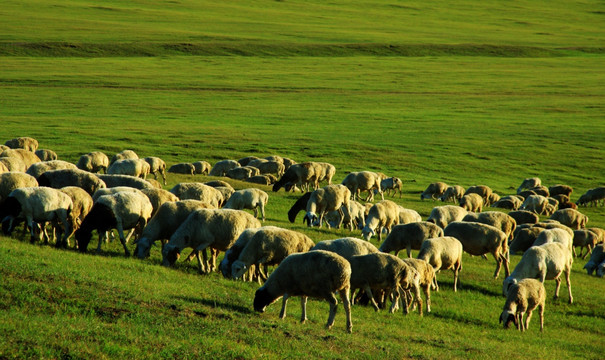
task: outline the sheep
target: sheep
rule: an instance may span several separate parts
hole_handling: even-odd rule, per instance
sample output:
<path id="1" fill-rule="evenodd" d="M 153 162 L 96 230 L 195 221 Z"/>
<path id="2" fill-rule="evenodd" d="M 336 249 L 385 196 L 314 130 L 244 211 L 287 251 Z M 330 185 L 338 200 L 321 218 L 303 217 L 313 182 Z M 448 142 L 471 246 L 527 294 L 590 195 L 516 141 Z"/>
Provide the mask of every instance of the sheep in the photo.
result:
<path id="1" fill-rule="evenodd" d="M 598 244 L 593 250 L 590 257 L 588 262 L 582 267 L 587 270 L 587 275 L 591 275 L 603 261 L 605 261 L 605 244 Z"/>
<path id="2" fill-rule="evenodd" d="M 149 183 L 152 187 L 152 188 L 157 189 L 162 189 L 163 187 L 161 183 L 155 179 L 149 178 L 144 180 Z"/>
<path id="3" fill-rule="evenodd" d="M 249 165 L 250 162 L 254 160 L 258 160 L 260 159 L 256 156 L 249 156 L 242 158 L 237 160 L 237 161 L 240 165 L 241 166 L 245 166 Z"/>
<path id="4" fill-rule="evenodd" d="M 458 239 L 463 244 L 463 250 L 471 255 L 480 256 L 488 253 L 492 254 L 497 263 L 496 269 L 494 273 L 494 278 L 498 278 L 500 270 L 503 264 L 505 271 L 505 276 L 509 277 L 509 271 L 508 260 L 506 254 L 508 252 L 507 235 L 497 228 L 490 225 L 474 222 L 451 222 L 444 230 L 444 236 L 452 236 Z"/>
<path id="5" fill-rule="evenodd" d="M 39 186 L 46 186 L 58 189 L 67 186 L 77 186 L 82 188 L 90 194 L 92 195 L 96 190 L 107 187 L 106 186 L 105 182 L 96 175 L 83 170 L 75 169 L 63 169 L 59 170 L 49 170 L 40 175 L 37 179 Z"/>
<path id="6" fill-rule="evenodd" d="M 410 266 L 415 269 L 419 276 L 419 287 L 423 289 L 424 295 L 425 293 L 427 313 L 431 313 L 430 289 L 435 281 L 435 271 L 432 265 L 425 260 L 410 258 L 406 258 L 402 260 Z M 408 305 L 412 301 L 407 301 Z"/>
<path id="7" fill-rule="evenodd" d="M 10 171 L 9 169 L 4 163 L 0 162 L 0 173 L 5 173 Z"/>
<path id="8" fill-rule="evenodd" d="M 297 200 L 288 211 L 288 218 L 290 222 L 290 223 L 294 223 L 297 216 L 299 212 L 304 210 L 306 211 L 307 204 L 311 196 L 312 192 L 307 192 L 297 199 Z M 304 218 L 303 221 L 304 223 Z"/>
<path id="9" fill-rule="evenodd" d="M 352 327 L 350 303 L 350 290 L 351 266 L 349 262 L 337 254 L 327 251 L 318 250 L 310 252 L 290 255 L 275 269 L 264 285 L 256 291 L 253 306 L 256 312 L 264 312 L 267 306 L 283 295 L 283 300 L 280 318 L 285 318 L 286 312 L 287 299 L 292 296 L 301 296 L 302 311 L 301 319 L 303 323 L 307 320 L 306 311 L 307 297 L 313 297 L 327 300 L 330 305 L 330 312 L 326 326 L 329 330 L 333 325 L 337 307 L 337 300 L 334 294 L 339 293 L 345 309 L 347 332 L 352 333 Z"/>
<path id="10" fill-rule="evenodd" d="M 96 229 L 99 234 L 99 239 L 97 249 L 98 254 L 101 250 L 101 245 L 105 239 L 106 233 L 113 228 L 117 229 L 119 236 L 121 242 L 126 256 L 130 256 L 130 252 L 126 245 L 126 239 L 124 235 L 124 230 L 130 229 L 134 229 L 140 234 L 150 218 L 153 208 L 149 200 L 145 195 L 134 192 L 121 192 L 100 196 L 95 202 L 92 208 L 88 214 L 84 219 L 80 227 L 75 233 L 78 248 L 80 252 L 86 252 L 92 235 L 92 231 Z"/>
<path id="11" fill-rule="evenodd" d="M 565 195 L 569 198 L 573 192 L 573 188 L 571 186 L 567 185 L 558 184 L 549 187 L 548 190 L 550 194 L 550 196 L 561 195 Z"/>
<path id="12" fill-rule="evenodd" d="M 142 159 L 121 159 L 123 160 L 118 160 L 112 163 L 107 170 L 107 174 L 114 175 L 128 175 L 145 179 L 150 172 L 150 166 L 148 162 Z"/>
<path id="13" fill-rule="evenodd" d="M 592 227 L 587 229 L 597 234 L 597 240 L 596 242 L 597 244 L 605 242 L 605 229 L 600 228 L 596 227 Z"/>
<path id="14" fill-rule="evenodd" d="M 460 270 L 462 269 L 462 261 L 463 245 L 458 239 L 448 236 L 426 239 L 422 244 L 417 258 L 428 262 L 434 269 L 435 273 L 436 273 L 443 269 L 444 270 L 451 269 L 454 274 L 454 281 L 453 286 L 455 293 L 457 290 L 457 284 Z M 439 288 L 435 274 L 434 283 L 437 292 Z"/>
<path id="15" fill-rule="evenodd" d="M 420 214 L 416 211 L 412 209 L 408 209 L 404 208 L 401 206 L 399 206 L 399 216 L 398 223 L 401 224 L 405 224 L 422 221 Z"/>
<path id="16" fill-rule="evenodd" d="M 262 175 L 252 176 L 244 180 L 247 182 L 264 185 L 273 185 L 277 180 L 274 175 L 269 174 L 266 174 Z"/>
<path id="17" fill-rule="evenodd" d="M 556 283 L 554 299 L 558 298 L 561 281 L 561 274 L 565 273 L 569 296 L 569 304 L 573 303 L 573 299 L 571 290 L 570 275 L 573 262 L 573 258 L 571 253 L 565 245 L 557 242 L 543 244 L 539 246 L 533 246 L 526 251 L 512 273 L 503 281 L 503 296 L 507 295 L 509 287 L 514 283 L 514 279 L 518 280 L 528 278 L 538 279 L 542 283 L 546 280 L 554 279 Z"/>
<path id="18" fill-rule="evenodd" d="M 515 324 L 518 330 L 523 331 L 527 330 L 529 325 L 533 310 L 538 308 L 540 319 L 540 331 L 543 332 L 546 291 L 543 283 L 535 279 L 526 278 L 519 281 L 515 281 L 508 290 L 507 298 L 499 320 L 505 328 L 509 328 L 511 321 Z M 525 322 L 523 322 L 523 315 L 527 312 Z"/>
<path id="19" fill-rule="evenodd" d="M 317 177 L 315 164 L 312 162 L 302 162 L 304 163 L 294 164 L 287 169 L 279 180 L 274 185 L 272 189 L 275 193 L 276 192 L 283 187 L 289 188 L 291 186 L 298 186 L 304 191 L 308 191 L 313 184 L 314 189 L 316 189 Z"/>
<path id="20" fill-rule="evenodd" d="M 541 227 L 545 229 L 560 229 L 565 231 L 569 236 L 568 236 L 570 241 L 573 237 L 573 230 L 567 226 L 562 224 L 555 220 L 548 220 L 543 222 L 539 222 L 533 225 L 533 226 L 537 227 Z M 571 251 L 571 241 L 568 242 L 568 243 L 570 251 Z"/>
<path id="21" fill-rule="evenodd" d="M 427 222 L 416 222 L 412 223 L 400 225 L 395 225 L 385 240 L 381 245 L 379 251 L 389 253 L 394 251 L 396 256 L 398 255 L 400 250 L 406 249 L 408 257 L 411 257 L 411 249 L 420 250 L 423 241 L 430 238 L 441 237 L 443 236 L 443 229 L 433 223 Z"/>
<path id="22" fill-rule="evenodd" d="M 481 212 L 484 204 L 483 198 L 478 194 L 474 193 L 470 193 L 463 196 L 459 201 L 459 205 L 466 210 L 470 212 Z"/>
<path id="23" fill-rule="evenodd" d="M 278 176 L 282 176 L 285 171 L 285 167 L 282 162 L 263 160 L 259 159 L 254 161 L 250 162 L 249 166 L 251 166 L 258 169 L 259 173 L 258 175 L 263 174 L 274 174 Z"/>
<path id="24" fill-rule="evenodd" d="M 574 257 L 576 256 L 575 247 L 581 247 L 580 256 L 583 260 L 588 255 L 597 244 L 598 236 L 596 233 L 587 229 L 580 229 L 578 230 L 574 230 L 573 243 L 573 251 Z M 586 253 L 582 256 L 585 247 L 587 249 Z"/>
<path id="25" fill-rule="evenodd" d="M 526 224 L 534 224 L 538 222 L 539 221 L 539 217 L 536 213 L 524 210 L 518 210 L 516 211 L 511 211 L 507 214 L 510 216 L 516 221 L 517 225 Z"/>
<path id="26" fill-rule="evenodd" d="M 166 172 L 173 173 L 191 175 L 195 175 L 195 168 L 193 164 L 189 163 L 179 163 L 172 165 Z"/>
<path id="27" fill-rule="evenodd" d="M 522 205 L 522 201 L 515 197 L 504 197 L 506 198 L 502 198 L 499 200 L 494 202 L 490 205 L 491 207 L 500 208 L 511 210 L 516 210 Z"/>
<path id="28" fill-rule="evenodd" d="M 573 232 L 568 232 L 563 229 L 559 228 L 549 228 L 539 233 L 539 234 L 535 241 L 534 240 L 533 246 L 539 246 L 548 243 L 556 242 L 564 244 L 567 249 L 572 253 L 573 251 Z"/>
<path id="29" fill-rule="evenodd" d="M 345 215 L 349 216 L 348 209 L 351 196 L 350 190 L 345 185 L 328 185 L 312 192 L 307 203 L 306 208 L 307 212 L 304 219 L 309 227 L 318 222 L 318 226 L 321 227 L 324 215 L 329 211 L 340 211 L 343 220 Z M 336 228 L 340 228 L 341 223 L 339 223 Z"/>
<path id="30" fill-rule="evenodd" d="M 356 196 L 360 196 L 361 192 L 366 191 L 368 192 L 368 196 L 364 201 L 373 201 L 374 195 L 373 190 L 376 189 L 381 196 L 381 199 L 384 200 L 384 196 L 381 187 L 381 178 L 376 172 L 366 171 L 362 171 L 360 172 L 351 172 L 344 178 L 341 184 L 346 186 L 351 192 L 353 200 L 356 200 Z"/>
<path id="31" fill-rule="evenodd" d="M 30 175 L 23 172 L 9 172 L 0 174 L 0 203 L 14 190 L 18 188 L 31 187 L 35 187 L 39 185 L 36 179 Z"/>
<path id="32" fill-rule="evenodd" d="M 378 241 L 381 241 L 382 228 L 386 229 L 387 232 L 390 232 L 391 226 L 398 224 L 399 212 L 399 205 L 389 200 L 382 200 L 371 207 L 364 227 L 362 230 L 362 236 L 365 240 L 369 240 L 373 234 L 377 234 L 378 238 Z"/>
<path id="33" fill-rule="evenodd" d="M 356 201 L 351 200 L 349 203 L 348 209 L 340 209 L 344 215 L 342 217 L 341 214 L 338 210 L 327 212 L 323 220 L 327 221 L 330 227 L 337 227 L 339 223 L 344 223 L 346 228 L 351 231 L 352 231 L 356 228 L 360 230 L 363 228 L 365 221 L 365 206 L 360 203 Z"/>
<path id="34" fill-rule="evenodd" d="M 53 150 L 47 149 L 39 149 L 34 152 L 38 158 L 42 161 L 58 160 L 58 155 Z"/>
<path id="35" fill-rule="evenodd" d="M 323 162 L 317 162 L 316 165 L 317 178 L 316 179 L 316 187 L 318 187 L 319 182 L 325 181 L 328 185 L 332 185 L 332 179 L 335 174 L 336 170 L 335 166 L 329 163 Z"/>
<path id="36" fill-rule="evenodd" d="M 109 160 L 106 154 L 102 152 L 95 151 L 82 155 L 79 159 L 76 165 L 79 169 L 95 173 L 98 173 L 102 171 L 105 172 L 109 166 Z"/>
<path id="37" fill-rule="evenodd" d="M 162 265 L 167 266 L 172 266 L 180 256 L 180 252 L 186 247 L 191 247 L 199 253 L 208 247 L 221 251 L 226 251 L 237 239 L 242 232 L 248 228 L 256 228 L 261 226 L 260 222 L 250 214 L 239 210 L 225 209 L 195 209 L 191 213 L 175 231 L 168 242 L 162 250 Z M 208 271 L 214 270 L 209 266 L 204 266 L 198 254 L 198 263 L 200 272 L 204 272 L 204 267 Z"/>
<path id="38" fill-rule="evenodd" d="M 266 221 L 265 212 L 265 207 L 268 201 L 268 194 L 260 189 L 250 188 L 236 191 L 230 196 L 224 206 L 225 209 L 237 209 L 235 210 L 249 209 L 253 210 L 255 218 L 258 218 L 258 211 L 260 211 L 262 221 Z"/>
<path id="39" fill-rule="evenodd" d="M 33 138 L 29 137 L 20 137 L 5 141 L 5 145 L 12 149 L 24 149 L 33 153 L 38 149 L 39 144 L 37 140 Z"/>
<path id="40" fill-rule="evenodd" d="M 492 193 L 493 193 L 492 189 L 488 186 L 484 185 L 479 185 L 475 186 L 468 187 L 464 195 L 472 194 L 476 194 L 480 195 L 483 200 L 483 203 L 487 206 L 489 206 L 489 199 Z"/>
<path id="41" fill-rule="evenodd" d="M 537 177 L 532 177 L 534 178 L 528 178 L 524 179 L 520 186 L 517 189 L 517 193 L 518 195 L 521 191 L 530 189 L 541 185 L 541 179 Z"/>
<path id="42" fill-rule="evenodd" d="M 123 150 L 113 156 L 109 164 L 110 167 L 114 162 L 115 162 L 119 160 L 130 159 L 139 159 L 138 155 L 132 150 Z"/>
<path id="43" fill-rule="evenodd" d="M 230 188 L 233 190 L 234 190 L 232 186 L 228 183 L 224 181 L 220 180 L 212 180 L 214 181 L 209 181 L 204 183 L 205 185 L 210 186 L 215 188 L 220 187 L 225 187 Z"/>
<path id="44" fill-rule="evenodd" d="M 10 149 L 0 152 L 0 158 L 5 157 L 13 157 L 21 160 L 25 163 L 26 167 L 28 167 L 37 162 L 41 161 L 34 153 L 27 150 L 21 149 Z"/>
<path id="45" fill-rule="evenodd" d="M 252 170 L 246 167 L 235 167 L 237 168 L 229 169 L 224 175 L 232 179 L 239 180 L 243 180 L 252 176 Z"/>
<path id="46" fill-rule="evenodd" d="M 289 255 L 296 253 L 305 252 L 309 251 L 315 244 L 308 236 L 299 232 L 273 226 L 269 226 L 258 229 L 241 251 L 237 259 L 232 263 L 232 277 L 236 279 L 240 278 L 252 265 L 256 265 L 263 278 L 267 278 L 260 266 L 278 265 Z"/>
<path id="47" fill-rule="evenodd" d="M 77 230 L 84 219 L 92 208 L 93 204 L 93 200 L 91 196 L 85 191 L 78 187 L 72 186 L 68 186 L 60 189 L 59 190 L 67 195 L 71 198 L 73 206 L 70 214 L 72 221 L 72 228 L 71 226 L 72 233 L 68 234 L 67 241 L 67 245 L 69 245 L 69 239 L 72 234 Z"/>
<path id="48" fill-rule="evenodd" d="M 190 215 L 193 210 L 207 208 L 210 206 L 203 202 L 196 200 L 181 200 L 179 201 L 162 203 L 156 213 L 151 218 L 143 230 L 141 236 L 136 242 L 136 247 L 134 252 L 137 257 L 141 259 L 148 257 L 152 245 L 158 240 L 169 240 L 172 235 L 176 230 L 186 219 Z"/>
<path id="49" fill-rule="evenodd" d="M 391 191 L 393 198 L 396 194 L 398 190 L 399 192 L 399 196 L 401 199 L 403 185 L 402 180 L 396 177 L 392 177 L 382 180 L 380 186 L 382 190 L 387 192 L 388 195 L 391 195 Z"/>
<path id="50" fill-rule="evenodd" d="M 151 203 L 153 208 L 152 214 L 151 216 L 155 215 L 161 205 L 167 202 L 174 202 L 179 201 L 178 197 L 172 193 L 166 190 L 157 188 L 153 188 L 149 189 L 141 189 L 140 191 L 144 193 L 147 196 Z"/>
<path id="51" fill-rule="evenodd" d="M 422 192 L 420 196 L 421 200 L 428 199 L 436 200 L 440 198 L 444 193 L 449 186 L 446 183 L 442 182 L 436 182 L 428 185 L 426 189 Z"/>
<path id="52" fill-rule="evenodd" d="M 509 253 L 514 254 L 518 252 L 524 252 L 532 246 L 541 232 L 546 229 L 539 227 L 525 227 L 523 228 L 519 228 L 515 231 L 513 239 L 509 245 Z"/>
<path id="53" fill-rule="evenodd" d="M 597 206 L 600 200 L 602 207 L 605 202 L 605 187 L 598 187 L 591 189 L 587 190 L 585 194 L 581 195 L 576 204 L 578 206 L 586 206 L 590 204 Z"/>
<path id="54" fill-rule="evenodd" d="M 535 187 L 529 189 L 529 190 L 534 192 L 536 195 L 540 195 L 545 197 L 549 197 L 550 195 L 550 193 L 547 187 L 542 185 Z"/>
<path id="55" fill-rule="evenodd" d="M 441 197 L 438 199 L 444 202 L 448 201 L 451 202 L 458 203 L 460 199 L 464 196 L 465 190 L 462 186 L 458 185 L 453 185 L 455 186 L 448 186 Z"/>
<path id="56" fill-rule="evenodd" d="M 573 229 L 577 229 L 584 228 L 589 219 L 587 216 L 574 209 L 561 209 L 554 212 L 550 219 L 559 221 L 560 223 L 569 227 Z"/>
<path id="57" fill-rule="evenodd" d="M 531 211 L 539 215 L 544 213 L 548 204 L 548 199 L 541 195 L 529 195 L 525 200 L 520 208 L 522 210 L 526 210 Z"/>
<path id="58" fill-rule="evenodd" d="M 56 189 L 45 187 L 23 187 L 11 191 L 7 198 L 3 201 L 0 210 L 0 221 L 2 221 L 2 228 L 5 235 L 10 235 L 15 227 L 17 218 L 25 218 L 26 224 L 30 229 L 31 239 L 32 244 L 35 240 L 35 233 L 34 222 L 43 224 L 49 221 L 59 221 L 64 229 L 62 239 L 57 243 L 57 247 L 67 247 L 67 239 L 71 232 L 71 225 L 73 221 L 71 213 L 73 208 L 73 204 L 71 198 L 66 194 Z M 45 236 L 45 242 L 49 238 L 43 226 L 42 230 Z"/>
<path id="59" fill-rule="evenodd" d="M 21 158 L 9 157 L 0 157 L 0 163 L 4 165 L 8 170 L 9 171 L 17 172 L 21 172 L 25 173 L 27 171 L 28 167 L 25 163 Z"/>
<path id="60" fill-rule="evenodd" d="M 170 191 L 182 200 L 189 199 L 204 201 L 215 208 L 219 208 L 222 204 L 224 199 L 222 193 L 218 190 L 210 186 L 200 183 L 195 182 L 193 183 L 180 183 L 174 186 Z"/>
<path id="61" fill-rule="evenodd" d="M 224 257 L 219 265 L 219 270 L 222 274 L 224 278 L 232 279 L 232 266 L 250 240 L 262 228 L 252 228 L 244 230 L 237 239 L 235 243 L 226 251 Z M 254 281 L 255 278 L 259 283 L 266 280 L 262 275 L 267 272 L 265 266 L 265 272 L 263 273 L 256 266 L 252 265 L 249 269 L 248 273 L 243 275 L 242 278 L 245 281 Z"/>
<path id="62" fill-rule="evenodd" d="M 433 208 L 427 220 L 428 222 L 432 222 L 439 226 L 439 227 L 444 228 L 450 223 L 454 221 L 461 221 L 468 213 L 468 211 L 461 207 L 452 205 L 447 205 L 443 206 L 438 206 Z"/>
<path id="63" fill-rule="evenodd" d="M 209 173 L 210 176 L 225 176 L 228 171 L 235 168 L 240 167 L 240 165 L 237 161 L 233 160 L 223 160 L 216 163 L 215 164 L 212 168 Z"/>
<path id="64" fill-rule="evenodd" d="M 161 158 L 157 157 L 147 157 L 143 159 L 149 164 L 150 170 L 149 168 L 149 173 L 154 175 L 154 177 L 157 181 L 158 175 L 158 174 L 162 176 L 164 186 L 165 184 L 166 186 L 166 164 Z"/>
<path id="65" fill-rule="evenodd" d="M 504 232 L 509 240 L 512 240 L 514 231 L 517 225 L 515 219 L 508 215 L 504 213 L 496 211 L 485 211 L 487 212 L 475 213 L 470 213 L 465 216 L 461 221 L 473 222 L 477 222 L 487 224 L 495 227 L 499 229 Z"/>
<path id="66" fill-rule="evenodd" d="M 229 187 L 215 187 L 215 189 L 219 191 L 222 194 L 223 198 L 223 202 L 221 203 L 225 204 L 228 201 L 235 191 L 233 188 Z"/>
<path id="67" fill-rule="evenodd" d="M 192 166 L 193 164 L 195 170 L 195 174 L 197 174 L 204 175 L 204 174 L 208 175 L 212 167 L 210 163 L 206 161 L 197 161 L 192 163 Z"/>
<path id="68" fill-rule="evenodd" d="M 524 200 L 528 197 L 532 195 L 538 195 L 537 193 L 531 190 L 525 190 L 517 194 L 519 196 Z"/>
<path id="69" fill-rule="evenodd" d="M 499 201 L 502 198 L 497 193 L 493 192 L 492 192 L 487 199 L 487 200 L 485 203 L 486 206 L 490 206 L 495 203 Z"/>
<path id="70" fill-rule="evenodd" d="M 126 186 L 138 189 L 151 189 L 155 187 L 147 181 L 140 178 L 128 175 L 120 175 L 102 174 L 98 174 L 98 178 L 102 180 L 109 188 L 121 186 Z"/>
<path id="71" fill-rule="evenodd" d="M 346 237 L 332 240 L 326 240 L 320 241 L 312 247 L 310 251 L 317 250 L 324 250 L 334 252 L 346 259 L 349 259 L 354 256 L 380 252 L 372 243 L 352 237 Z"/>
<path id="72" fill-rule="evenodd" d="M 78 169 L 74 164 L 64 161 L 60 160 L 52 160 L 50 161 L 43 161 L 32 164 L 27 170 L 26 173 L 33 176 L 33 177 L 37 178 L 46 171 L 50 170 L 69 169 Z"/>

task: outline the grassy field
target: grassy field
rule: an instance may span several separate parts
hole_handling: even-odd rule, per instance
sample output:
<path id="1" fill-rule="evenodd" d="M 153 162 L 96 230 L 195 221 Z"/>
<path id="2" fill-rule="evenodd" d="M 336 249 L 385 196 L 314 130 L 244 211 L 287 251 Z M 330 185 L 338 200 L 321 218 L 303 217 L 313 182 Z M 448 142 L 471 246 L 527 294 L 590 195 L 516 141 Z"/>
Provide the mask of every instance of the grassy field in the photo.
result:
<path id="1" fill-rule="evenodd" d="M 562 183 L 574 186 L 573 201 L 589 188 L 603 186 L 605 125 L 604 2 L 468 1 L 328 1 L 102 1 L 5 1 L 0 19 L 0 142 L 18 136 L 34 136 L 43 148 L 55 149 L 61 159 L 76 162 L 80 155 L 97 149 L 110 155 L 123 149 L 133 149 L 141 156 L 159 156 L 169 163 L 218 160 L 277 154 L 299 161 L 328 161 L 336 166 L 338 183 L 348 171 L 375 170 L 405 179 L 404 196 L 394 201 L 427 217 L 435 202 L 419 200 L 419 193 L 431 182 L 439 180 L 464 186 L 487 184 L 501 195 L 512 194 L 524 177 L 539 176 L 547 186 Z M 280 304 L 271 305 L 265 314 L 254 313 L 251 302 L 258 285 L 224 280 L 219 274 L 198 275 L 194 264 L 178 262 L 174 269 L 161 268 L 158 248 L 148 260 L 124 259 L 120 244 L 107 244 L 100 255 L 84 255 L 0 236 L 0 358 L 225 358 L 240 359 L 309 358 L 523 358 L 600 359 L 603 355 L 605 284 L 581 270 L 586 260 L 575 260 L 572 276 L 573 304 L 568 306 L 565 284 L 559 300 L 553 300 L 554 282 L 548 281 L 545 332 L 539 334 L 536 314 L 527 333 L 502 329 L 497 320 L 504 302 L 500 279 L 490 278 L 496 263 L 464 255 L 460 292 L 453 293 L 451 272 L 438 274 L 443 289 L 432 296 L 433 312 L 424 316 L 381 313 L 360 305 L 353 308 L 354 334 L 346 335 L 341 305 L 332 331 L 324 330 L 329 306 L 324 302 L 309 302 L 309 323 L 300 326 L 298 299 L 291 299 L 287 319 L 278 319 Z M 299 195 L 270 192 L 266 223 L 305 232 L 315 241 L 352 235 L 346 230 L 311 229 L 288 222 L 286 212 Z M 605 209 L 591 207 L 580 209 L 590 217 L 589 226 L 605 227 Z M 171 175 L 167 189 L 182 181 L 206 181 L 212 178 Z M 231 181 L 236 188 L 248 187 L 246 183 Z M 511 256 L 511 270 L 521 256 Z"/>

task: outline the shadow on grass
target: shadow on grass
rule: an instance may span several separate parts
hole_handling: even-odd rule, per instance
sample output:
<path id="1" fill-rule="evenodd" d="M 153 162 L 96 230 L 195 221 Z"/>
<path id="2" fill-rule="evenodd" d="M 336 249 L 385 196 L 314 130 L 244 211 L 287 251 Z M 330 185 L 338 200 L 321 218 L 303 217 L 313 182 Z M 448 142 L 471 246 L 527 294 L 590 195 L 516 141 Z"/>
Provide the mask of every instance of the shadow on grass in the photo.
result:
<path id="1" fill-rule="evenodd" d="M 497 297 L 503 297 L 501 293 L 494 289 L 481 287 L 474 284 L 470 284 L 462 283 L 459 279 L 457 286 L 457 291 L 468 291 L 477 292 L 484 295 L 488 296 Z M 440 291 L 443 289 L 453 290 L 453 281 L 448 281 L 438 280 Z"/>
<path id="2" fill-rule="evenodd" d="M 178 299 L 192 303 L 199 304 L 213 308 L 218 308 L 239 313 L 248 315 L 254 313 L 250 308 L 230 303 L 225 302 L 217 301 L 213 299 L 207 299 L 191 297 L 183 296 L 174 296 L 174 298 Z"/>

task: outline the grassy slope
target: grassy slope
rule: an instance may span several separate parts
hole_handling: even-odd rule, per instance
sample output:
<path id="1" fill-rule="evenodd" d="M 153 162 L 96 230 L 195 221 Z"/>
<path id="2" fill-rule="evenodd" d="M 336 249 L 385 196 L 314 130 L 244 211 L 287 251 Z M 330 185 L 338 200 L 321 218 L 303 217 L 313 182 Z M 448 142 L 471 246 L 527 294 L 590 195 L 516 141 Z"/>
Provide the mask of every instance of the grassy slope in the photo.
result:
<path id="1" fill-rule="evenodd" d="M 602 159 L 604 80 L 602 69 L 603 3 L 592 1 L 581 2 L 553 1 L 546 6 L 533 1 L 501 2 L 400 2 L 288 1 L 165 1 L 107 2 L 65 1 L 51 5 L 44 1 L 6 2 L 0 15 L 0 139 L 31 134 L 66 160 L 76 161 L 80 154 L 97 149 L 112 153 L 130 147 L 143 156 L 158 155 L 170 163 L 203 159 L 210 161 L 276 153 L 301 161 L 317 159 L 335 163 L 338 181 L 350 170 L 372 169 L 417 181 L 406 185 L 404 197 L 396 201 L 427 216 L 434 203 L 420 201 L 417 194 L 432 180 L 467 186 L 484 182 L 501 194 L 511 193 L 525 176 L 540 176 L 545 184 L 568 183 L 579 193 L 601 184 L 605 168 Z M 536 333 L 537 316 L 528 334 L 502 330 L 495 321 L 503 303 L 499 280 L 491 280 L 494 262 L 465 256 L 461 292 L 451 292 L 451 273 L 439 274 L 444 290 L 433 295 L 433 314 L 424 317 L 378 314 L 365 307 L 354 307 L 354 336 L 345 335 L 341 308 L 333 331 L 323 330 L 328 305 L 311 301 L 308 325 L 298 325 L 299 301 L 292 299 L 287 320 L 278 320 L 278 303 L 261 316 L 252 312 L 250 303 L 257 285 L 225 281 L 217 274 L 200 277 L 192 264 L 178 263 L 177 269 L 161 269 L 157 249 L 150 260 L 122 259 L 119 244 L 109 244 L 101 256 L 87 256 L 0 238 L 0 357 L 103 357 L 250 358 L 317 357 L 524 358 L 529 354 L 543 358 L 601 358 L 604 321 L 602 282 L 581 272 L 584 261 L 576 260 L 572 277 L 575 305 L 567 305 L 565 288 L 559 301 L 548 300 L 545 334 Z M 303 231 L 317 241 L 351 234 L 336 230 L 311 230 L 287 223 L 285 213 L 297 196 L 271 193 L 267 223 Z M 592 226 L 605 227 L 603 208 L 586 208 Z M 172 175 L 167 188 L 192 178 Z M 174 56 L 195 54 L 244 56 Z M 509 355 L 511 343 L 519 351 Z M 555 285 L 547 283 L 549 297 Z"/>

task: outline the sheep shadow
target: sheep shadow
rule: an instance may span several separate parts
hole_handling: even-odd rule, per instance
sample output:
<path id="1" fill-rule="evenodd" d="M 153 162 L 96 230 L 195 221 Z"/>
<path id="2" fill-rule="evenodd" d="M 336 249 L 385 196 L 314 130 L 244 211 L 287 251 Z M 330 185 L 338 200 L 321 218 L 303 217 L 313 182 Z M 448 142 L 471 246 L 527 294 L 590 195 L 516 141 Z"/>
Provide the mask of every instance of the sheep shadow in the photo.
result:
<path id="1" fill-rule="evenodd" d="M 232 312 L 236 312 L 245 315 L 253 314 L 254 313 L 250 308 L 231 303 L 224 302 L 213 299 L 208 299 L 200 298 L 185 296 L 173 296 L 173 298 L 185 301 L 191 303 L 203 305 L 212 308 L 218 308 L 226 310 Z"/>
<path id="2" fill-rule="evenodd" d="M 462 283 L 459 278 L 457 286 L 458 291 L 462 290 L 467 291 L 477 292 L 483 295 L 494 297 L 499 297 L 497 298 L 503 297 L 499 291 L 489 288 L 485 288 L 472 284 Z M 440 290 L 445 289 L 453 290 L 453 281 L 442 280 L 438 280 Z"/>

